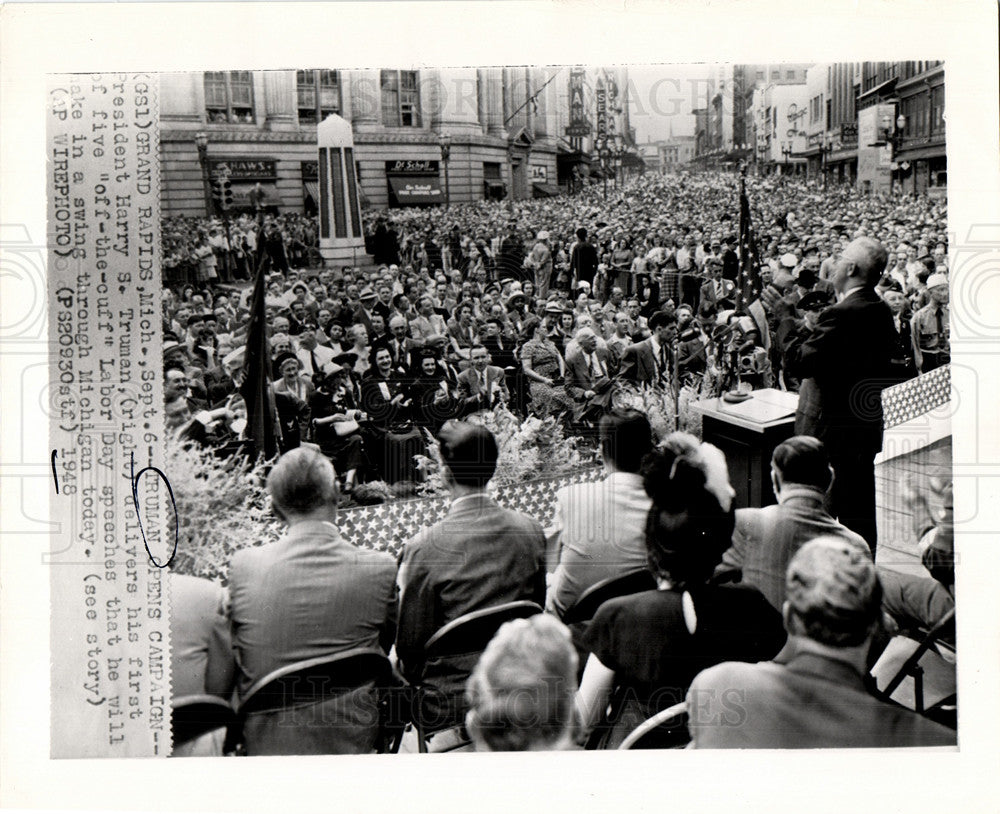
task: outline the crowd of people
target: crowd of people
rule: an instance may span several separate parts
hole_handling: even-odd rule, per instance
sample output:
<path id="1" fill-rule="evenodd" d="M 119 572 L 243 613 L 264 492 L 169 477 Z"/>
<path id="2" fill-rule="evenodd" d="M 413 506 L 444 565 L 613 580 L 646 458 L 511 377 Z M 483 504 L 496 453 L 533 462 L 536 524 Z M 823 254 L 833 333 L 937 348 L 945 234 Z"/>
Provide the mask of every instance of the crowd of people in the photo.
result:
<path id="1" fill-rule="evenodd" d="M 441 210 L 401 209 L 369 214 L 366 232 L 375 267 L 318 268 L 309 265 L 317 234 L 315 220 L 299 215 L 266 216 L 260 225 L 246 215 L 227 222 L 170 218 L 163 229 L 167 267 L 164 320 L 169 422 L 185 436 L 230 452 L 238 448 L 244 408 L 237 394 L 250 309 L 248 279 L 256 254 L 258 228 L 267 236 L 262 251 L 268 258 L 267 315 L 274 395 L 280 418 L 282 452 L 304 441 L 318 444 L 337 466 L 348 492 L 357 480 L 413 481 L 412 454 L 424 448 L 423 429 L 435 432 L 448 420 L 502 404 L 518 415 L 558 415 L 573 434 L 587 435 L 624 384 L 657 388 L 670 395 L 687 386 L 704 395 L 769 386 L 799 391 L 805 376 L 802 351 L 836 296 L 834 260 L 857 238 L 873 237 L 887 249 L 874 290 L 893 312 L 893 335 L 883 336 L 892 364 L 881 379 L 901 381 L 949 360 L 946 204 L 925 198 L 863 196 L 847 186 L 824 192 L 797 179 L 755 179 L 748 183 L 760 251 L 761 311 L 737 310 L 738 259 L 735 176 L 719 173 L 642 176 L 605 201 L 596 189 L 545 201 L 483 202 Z"/>
<path id="2" fill-rule="evenodd" d="M 740 309 L 736 176 L 717 172 L 636 178 L 607 201 L 594 189 L 566 198 L 371 213 L 367 228 L 373 268 L 296 268 L 281 259 L 282 231 L 298 217 L 263 218 L 260 229 L 279 238 L 259 252 L 244 239 L 242 259 L 267 257 L 267 336 L 281 455 L 266 479 L 272 507 L 289 528 L 281 541 L 236 552 L 225 588 L 191 577 L 179 581 L 191 601 L 174 599 L 176 695 L 210 693 L 239 703 L 276 672 L 361 648 L 387 656 L 422 749 L 613 748 L 650 715 L 682 707 L 693 747 L 797 747 L 955 744 L 955 731 L 879 697 L 871 673 L 892 630 L 931 630 L 954 610 L 951 522 L 915 510 L 925 575 L 904 575 L 875 566 L 874 458 L 882 442 L 879 389 L 949 362 L 946 204 L 925 198 L 864 196 L 847 187 L 825 191 L 793 178 L 748 181 L 760 251 L 761 309 Z M 230 455 L 244 449 L 246 416 L 242 395 L 251 287 L 242 284 L 231 244 L 217 252 L 204 280 L 174 279 L 164 292 L 166 422 L 179 439 Z M 774 451 L 771 476 L 778 504 L 763 509 L 735 507 L 724 454 L 680 432 L 655 441 L 646 415 L 622 408 L 615 395 L 631 386 L 671 394 L 776 387 L 799 392 L 795 436 Z M 463 419 L 502 405 L 517 415 L 556 415 L 570 431 L 594 438 L 607 472 L 604 481 L 568 487 L 558 494 L 554 528 L 497 504 L 487 491 L 499 457 L 495 438 L 482 423 Z M 451 503 L 447 516 L 406 543 L 398 558 L 356 549 L 341 538 L 336 523 L 341 498 L 363 479 L 410 483 L 427 434 L 436 436 Z M 373 685 L 312 700 L 313 712 L 265 711 L 242 716 L 242 746 L 248 754 L 371 751 L 380 729 L 358 712 Z M 431 648 L 452 622 L 482 618 L 512 602 L 523 617 L 500 627 L 488 647 L 442 655 Z M 625 577 L 631 586 L 580 619 L 577 606 L 591 587 Z M 193 230 L 218 233 L 219 223 L 171 221 L 173 242 Z M 224 750 L 217 735 L 177 750 Z M 337 726 L 299 726 L 316 713 Z M 257 227 L 241 218 L 244 238 Z"/>
<path id="3" fill-rule="evenodd" d="M 776 448 L 771 467 L 780 502 L 764 509 L 735 508 L 725 457 L 717 448 L 679 432 L 656 444 L 643 414 L 616 408 L 598 421 L 605 481 L 568 486 L 558 495 L 557 528 L 548 537 L 537 519 L 500 506 L 487 491 L 499 455 L 493 435 L 480 424 L 452 421 L 439 434 L 452 502 L 446 517 L 406 542 L 397 562 L 388 554 L 357 549 L 341 537 L 337 526 L 338 484 L 330 461 L 315 448 L 302 447 L 283 454 L 266 481 L 274 510 L 288 526 L 280 541 L 233 554 L 226 588 L 190 576 L 175 579 L 172 604 L 174 699 L 214 694 L 238 705 L 271 683 L 341 653 L 371 652 L 390 664 L 395 680 L 388 685 L 314 673 L 290 689 L 271 689 L 279 703 L 246 711 L 230 748 L 252 755 L 372 752 L 379 740 L 381 726 L 415 726 L 400 741 L 432 751 L 617 748 L 638 725 L 658 713 L 681 707 L 693 748 L 791 748 L 955 745 L 955 732 L 942 709 L 920 714 L 877 695 L 873 671 L 894 632 L 933 628 L 954 607 L 953 521 L 942 519 L 919 525 L 926 573 L 920 577 L 875 566 L 866 542 L 825 511 L 832 473 L 824 444 L 813 437 L 796 435 Z M 606 599 L 589 617 L 573 613 L 589 590 L 612 577 L 628 578 L 632 587 Z M 225 747 L 221 732 L 210 732 L 178 747 L 177 754 L 220 754 Z M 518 612 L 479 647 L 470 643 L 504 609 Z M 397 698 L 391 720 L 375 713 L 379 691 Z M 434 645 L 464 622 L 467 637 L 442 650 Z"/>

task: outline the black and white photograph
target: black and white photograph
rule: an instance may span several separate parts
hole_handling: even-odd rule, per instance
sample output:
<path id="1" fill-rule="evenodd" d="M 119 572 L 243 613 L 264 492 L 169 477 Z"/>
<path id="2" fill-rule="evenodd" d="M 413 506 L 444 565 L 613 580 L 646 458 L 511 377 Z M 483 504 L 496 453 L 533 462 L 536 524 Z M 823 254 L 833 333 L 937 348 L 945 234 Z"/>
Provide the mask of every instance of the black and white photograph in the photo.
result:
<path id="1" fill-rule="evenodd" d="M 864 765 L 886 806 L 895 766 L 911 765 L 915 783 L 931 784 L 935 765 L 970 774 L 984 747 L 981 663 L 996 651 L 995 623 L 972 626 L 995 601 L 982 550 L 995 535 L 995 436 L 988 360 L 995 354 L 998 160 L 996 76 L 979 91 L 951 26 L 939 48 L 927 33 L 878 49 L 878 16 L 864 16 L 865 48 L 814 39 L 816 47 L 763 37 L 713 44 L 708 21 L 703 45 L 661 49 L 627 27 L 656 19 L 671 44 L 681 41 L 660 9 L 607 9 L 607 19 L 646 48 L 537 47 L 562 11 L 598 42 L 599 14 L 574 4 L 448 4 L 466 15 L 536 14 L 530 44 L 481 49 L 402 37 L 401 19 L 444 35 L 458 29 L 438 4 L 343 4 L 346 25 L 385 42 L 310 47 L 183 54 L 183 59 L 51 61 L 35 82 L 38 220 L 2 218 L 5 287 L 39 302 L 3 319 L 5 446 L 6 545 L 34 572 L 39 633 L 39 760 L 68 775 L 140 764 L 153 780 L 216 772 L 251 795 L 268 774 L 317 766 L 348 783 L 350 808 L 377 811 L 382 795 L 355 798 L 365 777 L 459 780 L 441 806 L 414 792 L 415 809 L 461 810 L 458 788 L 477 795 L 472 759 L 492 782 L 514 766 L 555 809 L 614 800 L 612 788 L 558 790 L 588 766 L 606 778 L 696 764 L 702 794 L 725 772 L 754 786 L 752 809 L 768 807 L 767 772 L 809 758 L 795 793 L 818 795 L 825 760 L 840 773 Z M 965 148 L 977 100 L 988 110 L 979 170 Z M 968 789 L 952 800 L 966 808 L 989 798 Z M 288 6 L 317 22 L 335 8 Z M 20 171 L 4 154 L 5 191 Z M 7 559 L 3 584 L 23 573 Z M 864 788 L 832 790 L 863 802 Z"/>

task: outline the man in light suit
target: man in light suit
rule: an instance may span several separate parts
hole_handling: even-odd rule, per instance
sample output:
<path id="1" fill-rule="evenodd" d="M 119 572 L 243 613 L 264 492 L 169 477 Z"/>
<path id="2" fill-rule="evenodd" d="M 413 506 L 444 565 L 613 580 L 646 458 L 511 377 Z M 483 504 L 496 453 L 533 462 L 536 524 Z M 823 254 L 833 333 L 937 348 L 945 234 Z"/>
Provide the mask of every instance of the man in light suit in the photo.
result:
<path id="1" fill-rule="evenodd" d="M 890 383 L 892 372 L 891 356 L 896 337 L 890 309 L 874 290 L 888 259 L 885 248 L 873 238 L 861 237 L 852 241 L 834 263 L 831 278 L 840 302 L 823 311 L 811 336 L 805 340 L 798 355 L 798 371 L 808 398 L 801 399 L 796 417 L 796 433 L 813 435 L 825 443 L 835 475 L 832 493 L 832 511 L 839 521 L 865 538 L 874 557 L 876 538 L 874 457 L 882 449 L 882 421 L 881 390 Z"/>
<path id="2" fill-rule="evenodd" d="M 477 344 L 471 348 L 470 358 L 471 366 L 457 375 L 457 394 L 461 402 L 460 415 L 467 415 L 474 412 L 491 409 L 499 403 L 509 403 L 509 393 L 505 379 L 504 369 L 489 364 L 491 355 L 483 345 Z"/>
<path id="3" fill-rule="evenodd" d="M 652 433 L 647 417 L 636 411 L 617 410 L 602 416 L 599 425 L 600 449 L 607 476 L 603 481 L 570 485 L 557 491 L 556 533 L 550 544 L 550 559 L 557 562 L 548 586 L 546 609 L 562 616 L 586 590 L 598 582 L 646 566 L 645 525 L 651 502 L 644 490 L 639 470 L 644 457 L 652 448 Z"/>
<path id="4" fill-rule="evenodd" d="M 174 700 L 195 695 L 216 695 L 228 702 L 234 686 L 236 668 L 228 621 L 225 615 L 225 590 L 218 584 L 207 579 L 171 572 L 169 576 L 171 599 L 170 629 L 172 694 Z M 172 756 L 222 756 L 225 728 L 205 734 L 191 741 L 175 746 Z"/>
<path id="5" fill-rule="evenodd" d="M 639 384 L 662 385 L 668 384 L 672 375 L 674 350 L 673 345 L 677 330 L 677 323 L 675 313 L 659 311 L 650 316 L 648 325 L 652 333 L 650 337 L 626 348 L 618 375 L 621 379 Z"/>
<path id="6" fill-rule="evenodd" d="M 584 327 L 577 332 L 574 338 L 576 347 L 567 350 L 566 360 L 565 389 L 575 403 L 575 420 L 585 422 L 596 421 L 609 407 L 612 393 L 613 377 L 615 373 L 613 356 L 605 347 L 599 347 L 597 335 L 592 328 Z"/>
<path id="7" fill-rule="evenodd" d="M 542 605 L 545 596 L 544 537 L 541 525 L 532 517 L 500 507 L 485 490 L 495 471 L 498 453 L 495 437 L 484 426 L 452 421 L 443 427 L 439 436 L 445 476 L 453 499 L 446 517 L 408 541 L 402 550 L 397 580 L 400 590 L 400 608 L 396 650 L 404 678 L 434 690 L 425 694 L 425 708 L 428 720 L 432 717 L 441 729 L 461 723 L 465 717 L 464 686 L 478 656 L 425 665 L 422 652 L 428 639 L 444 625 L 468 613 L 514 601 L 529 600 Z"/>
<path id="8" fill-rule="evenodd" d="M 779 503 L 762 508 L 737 509 L 732 547 L 724 554 L 718 572 L 741 570 L 742 582 L 756 587 L 776 610 L 780 611 L 785 599 L 785 577 L 788 564 L 798 549 L 807 542 L 821 536 L 843 539 L 863 553 L 869 555 L 867 544 L 864 539 L 832 518 L 825 509 L 824 502 L 833 480 L 833 473 L 823 443 L 810 436 L 795 436 L 780 444 L 774 451 L 771 462 L 771 482 Z"/>
<path id="9" fill-rule="evenodd" d="M 755 664 L 727 662 L 706 669 L 695 678 L 686 697 L 693 748 L 871 748 L 913 746 L 956 745 L 956 733 L 903 708 L 883 702 L 868 692 L 865 683 L 867 651 L 881 618 L 881 589 L 872 560 L 844 539 L 822 537 L 805 544 L 792 559 L 788 569 L 783 615 L 789 641 L 773 661 Z"/>
<path id="10" fill-rule="evenodd" d="M 282 667 L 317 657 L 330 656 L 360 647 L 380 647 L 387 652 L 395 635 L 396 605 L 395 564 L 388 554 L 356 548 L 342 539 L 336 524 L 338 493 L 333 465 L 318 449 L 298 448 L 282 456 L 268 477 L 267 487 L 275 511 L 288 526 L 286 534 L 276 543 L 242 549 L 234 555 L 229 571 L 230 617 L 238 670 L 237 692 L 242 696 L 259 679 Z M 373 742 L 370 724 L 352 718 L 351 710 L 341 710 L 335 727 L 315 727 L 315 739 L 303 737 L 301 726 L 282 731 L 280 722 L 272 728 L 269 739 L 281 753 L 368 752 Z M 359 700 L 354 712 L 362 716 L 365 705 Z M 254 722 L 254 727 L 268 727 L 267 719 Z"/>

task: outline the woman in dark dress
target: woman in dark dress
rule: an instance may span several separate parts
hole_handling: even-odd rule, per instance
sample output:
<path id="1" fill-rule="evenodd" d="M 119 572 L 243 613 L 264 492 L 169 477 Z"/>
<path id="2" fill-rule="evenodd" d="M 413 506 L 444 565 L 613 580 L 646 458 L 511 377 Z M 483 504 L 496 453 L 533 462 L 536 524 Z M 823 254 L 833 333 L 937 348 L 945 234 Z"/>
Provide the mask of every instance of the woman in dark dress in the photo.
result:
<path id="1" fill-rule="evenodd" d="M 352 491 L 360 470 L 364 468 L 364 452 L 361 426 L 367 417 L 358 408 L 350 382 L 349 369 L 335 365 L 327 375 L 317 374 L 316 390 L 309 401 L 312 418 L 313 440 L 333 463 L 337 474 L 343 476 L 342 489 L 346 494 Z"/>
<path id="2" fill-rule="evenodd" d="M 593 731 L 588 744 L 595 748 L 615 748 L 636 725 L 659 711 L 684 701 L 692 680 L 701 670 L 723 661 L 761 661 L 775 656 L 786 639 L 780 615 L 755 588 L 741 585 L 713 585 L 708 581 L 731 540 L 734 523 L 732 496 L 724 457 L 718 449 L 682 433 L 673 433 L 647 460 L 643 468 L 644 488 L 653 501 L 646 523 L 647 562 L 659 585 L 657 589 L 610 600 L 600 607 L 584 637 L 590 653 L 577 699 L 585 730 Z"/>

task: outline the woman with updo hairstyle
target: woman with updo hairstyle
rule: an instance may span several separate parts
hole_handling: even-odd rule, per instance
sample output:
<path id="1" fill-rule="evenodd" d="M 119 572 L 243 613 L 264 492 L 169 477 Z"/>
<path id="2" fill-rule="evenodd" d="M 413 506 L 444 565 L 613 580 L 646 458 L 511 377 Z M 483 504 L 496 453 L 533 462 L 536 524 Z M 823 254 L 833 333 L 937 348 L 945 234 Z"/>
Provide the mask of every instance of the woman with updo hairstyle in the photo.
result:
<path id="1" fill-rule="evenodd" d="M 511 621 L 501 627 L 483 653 L 467 684 L 466 695 L 469 706 L 465 724 L 477 751 L 531 751 L 572 749 L 577 726 L 574 702 L 578 658 L 568 629 L 552 615 L 541 614 L 528 618 Z"/>
<path id="2" fill-rule="evenodd" d="M 719 449 L 683 433 L 673 433 L 645 459 L 641 472 L 645 490 L 653 502 L 646 521 L 647 564 L 658 585 L 656 589 L 610 600 L 599 607 L 583 639 L 589 654 L 577 700 L 584 736 L 590 731 L 589 748 L 615 748 L 641 721 L 685 699 L 691 681 L 701 670 L 723 661 L 758 661 L 772 658 L 786 640 L 781 615 L 751 586 L 710 584 L 713 571 L 730 544 L 734 526 L 733 496 L 724 455 Z"/>

